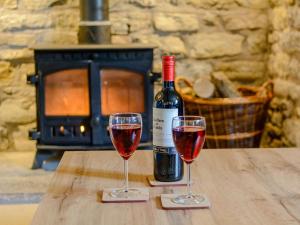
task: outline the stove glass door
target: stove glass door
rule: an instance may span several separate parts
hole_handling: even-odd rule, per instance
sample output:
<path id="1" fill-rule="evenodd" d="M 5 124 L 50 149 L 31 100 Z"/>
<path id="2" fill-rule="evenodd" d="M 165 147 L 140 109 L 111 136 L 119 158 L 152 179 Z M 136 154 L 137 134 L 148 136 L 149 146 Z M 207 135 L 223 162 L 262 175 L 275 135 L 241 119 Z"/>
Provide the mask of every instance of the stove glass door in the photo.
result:
<path id="1" fill-rule="evenodd" d="M 132 71 L 116 69 L 103 69 L 100 71 L 101 89 L 101 115 L 106 116 L 115 113 L 135 112 L 140 113 L 145 112 L 145 95 L 144 76 L 141 74 Z"/>
<path id="2" fill-rule="evenodd" d="M 87 67 L 82 69 L 72 69 L 62 70 L 49 74 L 44 77 L 45 89 L 45 116 L 90 116 L 89 90 L 88 71 Z"/>

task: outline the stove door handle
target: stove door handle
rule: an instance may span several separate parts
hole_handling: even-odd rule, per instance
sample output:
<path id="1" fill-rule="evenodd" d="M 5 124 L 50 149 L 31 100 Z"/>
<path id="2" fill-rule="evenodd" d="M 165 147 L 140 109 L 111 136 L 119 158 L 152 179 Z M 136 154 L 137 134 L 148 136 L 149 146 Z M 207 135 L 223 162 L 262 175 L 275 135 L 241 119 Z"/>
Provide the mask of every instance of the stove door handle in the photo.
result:
<path id="1" fill-rule="evenodd" d="M 149 72 L 150 82 L 153 83 L 156 81 L 159 81 L 157 80 L 161 79 L 162 75 L 162 73 L 158 72 Z"/>
<path id="2" fill-rule="evenodd" d="M 32 129 L 30 129 L 28 134 L 30 139 L 32 140 L 36 140 L 40 139 L 41 132 L 40 134 L 39 130 L 38 132 L 36 128 Z"/>
<path id="3" fill-rule="evenodd" d="M 36 74 L 28 74 L 27 77 L 27 84 L 36 84 L 38 81 L 38 77 L 40 77 Z"/>

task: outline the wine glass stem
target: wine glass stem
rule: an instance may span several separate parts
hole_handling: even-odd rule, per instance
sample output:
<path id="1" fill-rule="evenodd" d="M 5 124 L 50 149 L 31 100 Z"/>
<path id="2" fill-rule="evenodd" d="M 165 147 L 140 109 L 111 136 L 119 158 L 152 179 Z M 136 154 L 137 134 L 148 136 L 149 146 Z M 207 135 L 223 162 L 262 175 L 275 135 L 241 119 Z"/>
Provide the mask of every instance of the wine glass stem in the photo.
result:
<path id="1" fill-rule="evenodd" d="M 188 197 L 192 198 L 190 197 L 192 197 L 191 184 L 191 177 L 190 164 L 187 164 L 187 185 Z"/>
<path id="2" fill-rule="evenodd" d="M 125 192 L 128 192 L 128 160 L 125 160 L 124 158 L 124 167 L 125 181 Z"/>

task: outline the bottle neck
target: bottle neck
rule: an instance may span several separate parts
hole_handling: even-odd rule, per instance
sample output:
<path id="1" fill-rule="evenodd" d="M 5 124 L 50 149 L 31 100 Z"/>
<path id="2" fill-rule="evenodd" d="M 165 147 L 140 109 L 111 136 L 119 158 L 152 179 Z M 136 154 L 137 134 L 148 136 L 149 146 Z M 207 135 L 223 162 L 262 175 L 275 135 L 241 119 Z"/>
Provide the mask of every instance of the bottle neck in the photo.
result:
<path id="1" fill-rule="evenodd" d="M 163 81 L 163 88 L 174 88 L 175 87 L 174 82 L 175 81 Z"/>
<path id="2" fill-rule="evenodd" d="M 163 87 L 166 88 L 174 88 L 174 84 L 175 70 L 175 57 L 173 56 L 164 56 L 163 59 L 162 64 L 163 82 Z"/>

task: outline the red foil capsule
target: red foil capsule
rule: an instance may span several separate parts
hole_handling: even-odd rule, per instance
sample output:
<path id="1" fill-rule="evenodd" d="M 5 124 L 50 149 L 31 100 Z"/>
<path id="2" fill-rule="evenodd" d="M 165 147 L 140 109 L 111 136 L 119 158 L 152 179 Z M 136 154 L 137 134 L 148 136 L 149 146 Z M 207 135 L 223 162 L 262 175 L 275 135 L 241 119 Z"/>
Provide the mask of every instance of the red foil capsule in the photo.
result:
<path id="1" fill-rule="evenodd" d="M 175 73 L 175 56 L 171 56 L 167 55 L 162 57 L 163 74 L 163 81 L 174 81 Z"/>

